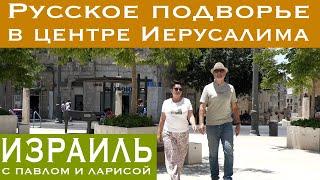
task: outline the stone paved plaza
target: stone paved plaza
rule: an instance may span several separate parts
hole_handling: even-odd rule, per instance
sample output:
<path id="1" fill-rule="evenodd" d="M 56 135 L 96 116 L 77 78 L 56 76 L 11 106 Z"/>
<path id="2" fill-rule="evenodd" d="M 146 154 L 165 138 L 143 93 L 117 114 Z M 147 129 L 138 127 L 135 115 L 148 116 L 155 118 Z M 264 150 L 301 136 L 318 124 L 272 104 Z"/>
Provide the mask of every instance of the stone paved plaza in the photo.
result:
<path id="1" fill-rule="evenodd" d="M 295 180 L 303 179 L 310 180 L 320 180 L 320 153 L 309 151 L 293 149 L 288 149 L 286 146 L 286 128 L 279 126 L 279 137 L 272 137 L 268 136 L 268 126 L 260 126 L 260 130 L 261 136 L 249 136 L 250 126 L 242 126 L 241 134 L 234 139 L 234 174 L 233 178 L 236 180 L 284 180 L 288 179 Z M 196 133 L 190 132 L 190 142 L 202 142 L 202 164 L 185 165 L 181 180 L 210 180 L 210 175 L 208 157 L 208 150 L 206 136 Z M 59 124 L 52 122 L 44 122 L 41 129 L 36 122 L 35 128 L 31 128 L 31 134 L 64 134 L 64 124 Z M 86 133 L 86 124 L 82 122 L 72 122 L 68 132 L 71 133 Z M 169 180 L 169 177 L 164 166 L 158 166 L 158 172 L 157 179 L 162 180 Z M 221 145 L 220 147 L 219 157 L 221 178 L 223 175 L 223 153 Z"/>

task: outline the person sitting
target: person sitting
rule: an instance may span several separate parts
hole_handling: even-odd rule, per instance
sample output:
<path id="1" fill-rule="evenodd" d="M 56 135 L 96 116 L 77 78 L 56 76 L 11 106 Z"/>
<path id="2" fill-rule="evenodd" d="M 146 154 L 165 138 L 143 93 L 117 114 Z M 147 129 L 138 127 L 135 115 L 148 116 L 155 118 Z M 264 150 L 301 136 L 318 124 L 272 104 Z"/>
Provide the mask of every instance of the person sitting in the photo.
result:
<path id="1" fill-rule="evenodd" d="M 137 114 L 141 116 L 145 116 L 147 114 L 146 109 L 144 105 L 144 103 L 142 99 L 138 99 L 137 112 Z"/>
<path id="2" fill-rule="evenodd" d="M 105 118 L 108 118 L 106 119 L 114 117 L 114 115 L 110 107 L 109 107 L 105 109 L 104 110 L 104 114 Z"/>

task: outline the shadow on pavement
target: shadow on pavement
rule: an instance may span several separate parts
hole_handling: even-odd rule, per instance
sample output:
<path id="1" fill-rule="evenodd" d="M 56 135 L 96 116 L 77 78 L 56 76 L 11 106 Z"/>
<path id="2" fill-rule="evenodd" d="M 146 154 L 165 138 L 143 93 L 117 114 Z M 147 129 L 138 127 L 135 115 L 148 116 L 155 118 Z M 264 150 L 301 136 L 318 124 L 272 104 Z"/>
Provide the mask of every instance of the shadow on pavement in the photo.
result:
<path id="1" fill-rule="evenodd" d="M 285 146 L 274 146 L 272 147 L 270 148 L 272 149 L 280 151 L 287 150 L 292 150 L 292 149 Z M 308 150 L 299 149 L 301 150 L 312 154 L 320 154 L 320 152 Z"/>
<path id="2" fill-rule="evenodd" d="M 320 155 L 320 152 L 307 150 L 303 150 L 309 153 L 316 154 Z"/>
<path id="3" fill-rule="evenodd" d="M 204 157 L 202 160 L 202 163 L 200 164 L 184 165 L 182 174 L 188 176 L 193 175 L 191 176 L 209 175 L 210 173 L 210 167 L 208 157 Z M 160 165 L 162 166 L 158 166 L 157 174 L 165 174 L 167 173 L 165 165 Z M 219 167 L 220 171 L 223 170 L 223 166 L 221 166 Z"/>
<path id="4" fill-rule="evenodd" d="M 290 149 L 285 146 L 274 146 L 272 147 L 271 148 L 271 149 L 278 150 L 279 151 L 288 150 Z"/>
<path id="5" fill-rule="evenodd" d="M 188 176 L 197 176 L 210 175 L 210 166 L 208 162 L 208 157 L 206 157 L 202 160 L 206 161 L 200 164 L 186 165 L 184 165 L 184 166 L 182 174 Z M 248 168 L 234 168 L 234 173 L 241 172 L 248 172 L 261 173 L 270 174 L 276 172 L 266 169 Z M 160 165 L 162 166 L 158 166 L 157 174 L 165 174 L 167 173 L 166 168 L 164 165 Z M 219 166 L 220 173 L 223 173 L 223 165 Z"/>
<path id="6" fill-rule="evenodd" d="M 241 169 L 241 168 L 234 171 L 236 172 L 249 172 L 262 173 L 271 174 L 269 173 L 273 173 L 276 171 L 272 171 L 267 169 L 263 169 L 249 168 L 245 168 Z"/>
<path id="7" fill-rule="evenodd" d="M 203 164 L 186 165 L 185 164 L 183 170 L 182 174 L 186 175 L 186 176 L 190 175 L 195 176 L 206 175 L 210 174 L 210 168 L 208 163 L 201 163 Z M 160 166 L 158 168 L 157 174 L 165 174 L 167 173 L 166 169 L 164 165 Z M 222 168 L 221 166 L 220 168 Z"/>

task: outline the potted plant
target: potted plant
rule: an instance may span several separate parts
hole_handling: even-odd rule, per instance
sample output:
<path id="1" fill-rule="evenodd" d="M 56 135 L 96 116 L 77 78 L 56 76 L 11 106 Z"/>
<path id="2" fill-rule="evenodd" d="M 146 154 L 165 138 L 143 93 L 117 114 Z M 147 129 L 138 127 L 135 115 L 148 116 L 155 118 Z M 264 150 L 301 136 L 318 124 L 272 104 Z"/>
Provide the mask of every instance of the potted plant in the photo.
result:
<path id="1" fill-rule="evenodd" d="M 16 131 L 18 119 L 16 115 L 13 115 L 8 111 L 3 108 L 0 107 L 0 134 L 16 134 Z"/>
<path id="2" fill-rule="evenodd" d="M 290 148 L 294 148 L 308 150 L 316 151 L 320 152 L 320 121 L 316 119 L 300 119 L 296 121 L 292 121 L 290 126 L 288 126 L 287 131 L 287 147 Z"/>
<path id="3" fill-rule="evenodd" d="M 157 126 L 154 125 L 151 117 L 135 115 L 118 115 L 120 116 L 116 116 L 109 118 L 104 119 L 103 124 L 95 124 L 94 129 L 94 133 L 97 134 L 156 134 L 157 130 Z"/>

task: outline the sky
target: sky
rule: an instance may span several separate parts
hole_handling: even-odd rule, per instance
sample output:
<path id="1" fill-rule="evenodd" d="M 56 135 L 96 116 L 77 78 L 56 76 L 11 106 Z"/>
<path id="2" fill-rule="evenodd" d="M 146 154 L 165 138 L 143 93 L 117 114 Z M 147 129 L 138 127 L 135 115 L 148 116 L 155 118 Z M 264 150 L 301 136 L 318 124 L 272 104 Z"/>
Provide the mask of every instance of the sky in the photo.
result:
<path id="1" fill-rule="evenodd" d="M 285 59 L 285 55 L 279 55 L 275 56 L 275 60 L 279 63 L 278 64 L 283 62 L 287 62 L 287 59 Z"/>

